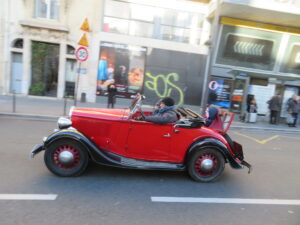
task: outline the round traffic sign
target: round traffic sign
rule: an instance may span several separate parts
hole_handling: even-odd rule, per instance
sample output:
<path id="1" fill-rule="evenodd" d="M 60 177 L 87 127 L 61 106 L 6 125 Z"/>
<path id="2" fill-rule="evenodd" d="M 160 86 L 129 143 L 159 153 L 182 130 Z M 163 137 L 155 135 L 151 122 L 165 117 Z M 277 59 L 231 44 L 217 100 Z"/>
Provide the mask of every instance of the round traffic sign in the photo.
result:
<path id="1" fill-rule="evenodd" d="M 75 56 L 76 54 L 76 58 L 77 60 L 82 62 L 87 60 L 88 56 L 88 51 L 87 49 L 83 47 L 79 47 L 76 51 Z"/>

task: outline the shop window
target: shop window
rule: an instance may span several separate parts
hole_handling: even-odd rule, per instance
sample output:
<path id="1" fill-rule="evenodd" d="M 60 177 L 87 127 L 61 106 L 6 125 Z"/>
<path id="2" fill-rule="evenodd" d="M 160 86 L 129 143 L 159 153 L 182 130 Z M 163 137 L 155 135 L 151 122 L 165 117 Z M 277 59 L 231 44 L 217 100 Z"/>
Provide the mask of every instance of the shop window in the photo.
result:
<path id="1" fill-rule="evenodd" d="M 59 0 L 36 0 L 35 3 L 35 17 L 40 18 L 56 20 L 58 20 L 59 16 Z"/>
<path id="2" fill-rule="evenodd" d="M 22 49 L 23 47 L 23 39 L 17 39 L 13 42 L 13 46 L 11 47 L 15 48 L 19 48 Z"/>
<path id="3" fill-rule="evenodd" d="M 118 18 L 129 19 L 130 15 L 130 4 L 125 2 L 115 1 L 110 0 L 106 0 L 105 5 L 105 15 L 107 16 L 114 17 Z"/>
<path id="4" fill-rule="evenodd" d="M 106 42 L 101 42 L 100 49 L 100 54 L 98 64 L 97 87 L 97 95 L 107 95 L 107 86 L 112 83 L 115 82 L 117 89 L 117 97 L 123 97 L 130 98 L 137 93 L 142 91 L 143 86 L 146 55 L 146 48 L 138 46 Z"/>
<path id="5" fill-rule="evenodd" d="M 75 48 L 73 46 L 69 45 L 67 45 L 67 54 L 74 55 L 75 53 Z"/>
<path id="6" fill-rule="evenodd" d="M 109 32 L 123 34 L 128 34 L 129 21 L 127 20 L 114 18 L 106 17 L 104 19 L 104 24 L 103 29 L 105 32 Z"/>
<path id="7" fill-rule="evenodd" d="M 151 37 L 153 34 L 153 24 L 146 23 L 137 21 L 130 21 L 129 31 L 129 35 L 135 36 L 146 37 Z"/>

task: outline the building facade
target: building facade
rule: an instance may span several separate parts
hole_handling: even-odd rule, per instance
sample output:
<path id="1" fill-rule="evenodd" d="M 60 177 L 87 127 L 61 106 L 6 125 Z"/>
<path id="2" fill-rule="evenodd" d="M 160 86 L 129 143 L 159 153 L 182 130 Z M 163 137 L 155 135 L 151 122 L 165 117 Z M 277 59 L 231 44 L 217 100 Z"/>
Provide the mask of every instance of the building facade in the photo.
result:
<path id="1" fill-rule="evenodd" d="M 293 94 L 300 94 L 300 59 L 300 25 L 299 0 L 213 0 L 196 0 L 192 1 L 176 0 L 155 1 L 151 0 L 92 0 L 87 3 L 79 0 L 3 0 L 0 16 L 0 60 L 0 94 L 16 93 L 26 95 L 48 96 L 58 98 L 77 95 L 77 100 L 84 94 L 89 102 L 97 102 L 97 96 L 106 95 L 106 86 L 114 80 L 117 85 L 119 97 L 131 98 L 137 92 L 145 93 L 149 104 L 153 104 L 157 99 L 169 95 L 173 96 L 178 104 L 199 105 L 206 102 L 205 93 L 208 93 L 208 101 L 214 95 L 213 103 L 237 113 L 244 113 L 249 96 L 255 95 L 258 105 L 258 112 L 265 115 L 268 111 L 266 101 L 278 92 L 282 97 L 282 117 L 285 112 L 285 102 Z M 85 35 L 88 46 L 88 60 L 80 63 L 76 60 L 75 53 L 79 46 L 79 41 Z M 84 31 L 80 29 L 85 19 L 88 19 L 89 31 Z"/>
<path id="2" fill-rule="evenodd" d="M 254 96 L 258 106 L 258 113 L 264 115 L 268 114 L 268 106 L 267 101 L 277 93 L 282 97 L 281 117 L 285 117 L 287 100 L 294 94 L 300 94 L 300 63 L 299 59 L 300 53 L 300 24 L 298 23 L 300 16 L 299 11 L 300 1 L 267 0 L 237 1 L 225 0 L 220 2 L 220 6 L 217 13 L 219 18 L 216 49 L 213 53 L 210 73 L 211 87 L 208 88 L 211 95 L 218 96 L 214 103 L 229 109 L 234 112 L 243 113 L 247 107 L 247 102 Z"/>
<path id="3" fill-rule="evenodd" d="M 145 0 L 141 1 L 133 0 L 93 0 L 88 3 L 77 0 L 73 1 L 65 0 L 7 0 L 2 8 L 0 48 L 3 53 L 0 64 L 1 76 L 0 88 L 1 94 L 15 93 L 25 95 L 32 95 L 62 98 L 66 96 L 73 96 L 77 88 L 77 99 L 85 94 L 87 101 L 95 102 L 98 95 L 105 95 L 107 85 L 114 80 L 117 84 L 119 97 L 131 98 L 136 92 L 142 92 L 148 97 L 148 101 L 153 102 L 159 98 L 169 95 L 173 96 L 179 104 L 189 104 L 200 105 L 206 64 L 207 48 L 203 44 L 208 37 L 209 31 L 209 23 L 206 19 L 208 8 L 207 1 L 155 1 Z M 85 33 L 88 53 L 88 60 L 79 64 L 76 60 L 75 54 L 79 42 Z M 88 21 L 89 31 L 84 31 L 80 29 L 85 19 Z"/>

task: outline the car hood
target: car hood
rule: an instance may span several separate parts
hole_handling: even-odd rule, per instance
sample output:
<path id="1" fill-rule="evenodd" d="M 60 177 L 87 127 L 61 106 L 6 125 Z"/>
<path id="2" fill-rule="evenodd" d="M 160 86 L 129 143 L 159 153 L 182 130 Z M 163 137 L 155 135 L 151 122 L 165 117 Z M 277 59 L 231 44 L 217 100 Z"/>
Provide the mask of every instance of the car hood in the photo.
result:
<path id="1" fill-rule="evenodd" d="M 116 120 L 120 120 L 127 119 L 129 114 L 129 109 L 116 109 L 96 108 L 74 108 L 72 112 L 72 118 L 73 116 L 80 117 L 88 117 L 98 119 Z"/>

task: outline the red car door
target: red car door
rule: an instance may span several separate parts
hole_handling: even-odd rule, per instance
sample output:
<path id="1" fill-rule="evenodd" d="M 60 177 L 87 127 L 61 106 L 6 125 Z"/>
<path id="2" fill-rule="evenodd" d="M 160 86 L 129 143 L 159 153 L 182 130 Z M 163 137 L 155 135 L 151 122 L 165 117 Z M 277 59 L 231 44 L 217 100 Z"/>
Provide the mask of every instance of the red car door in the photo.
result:
<path id="1" fill-rule="evenodd" d="M 132 158 L 144 160 L 150 160 L 157 161 L 161 160 L 164 161 L 168 160 L 169 156 L 172 136 L 171 129 L 172 131 L 172 124 L 160 125 L 149 122 L 141 121 L 132 121 L 129 127 L 129 132 L 127 140 L 127 145 L 126 147 L 128 156 Z"/>

